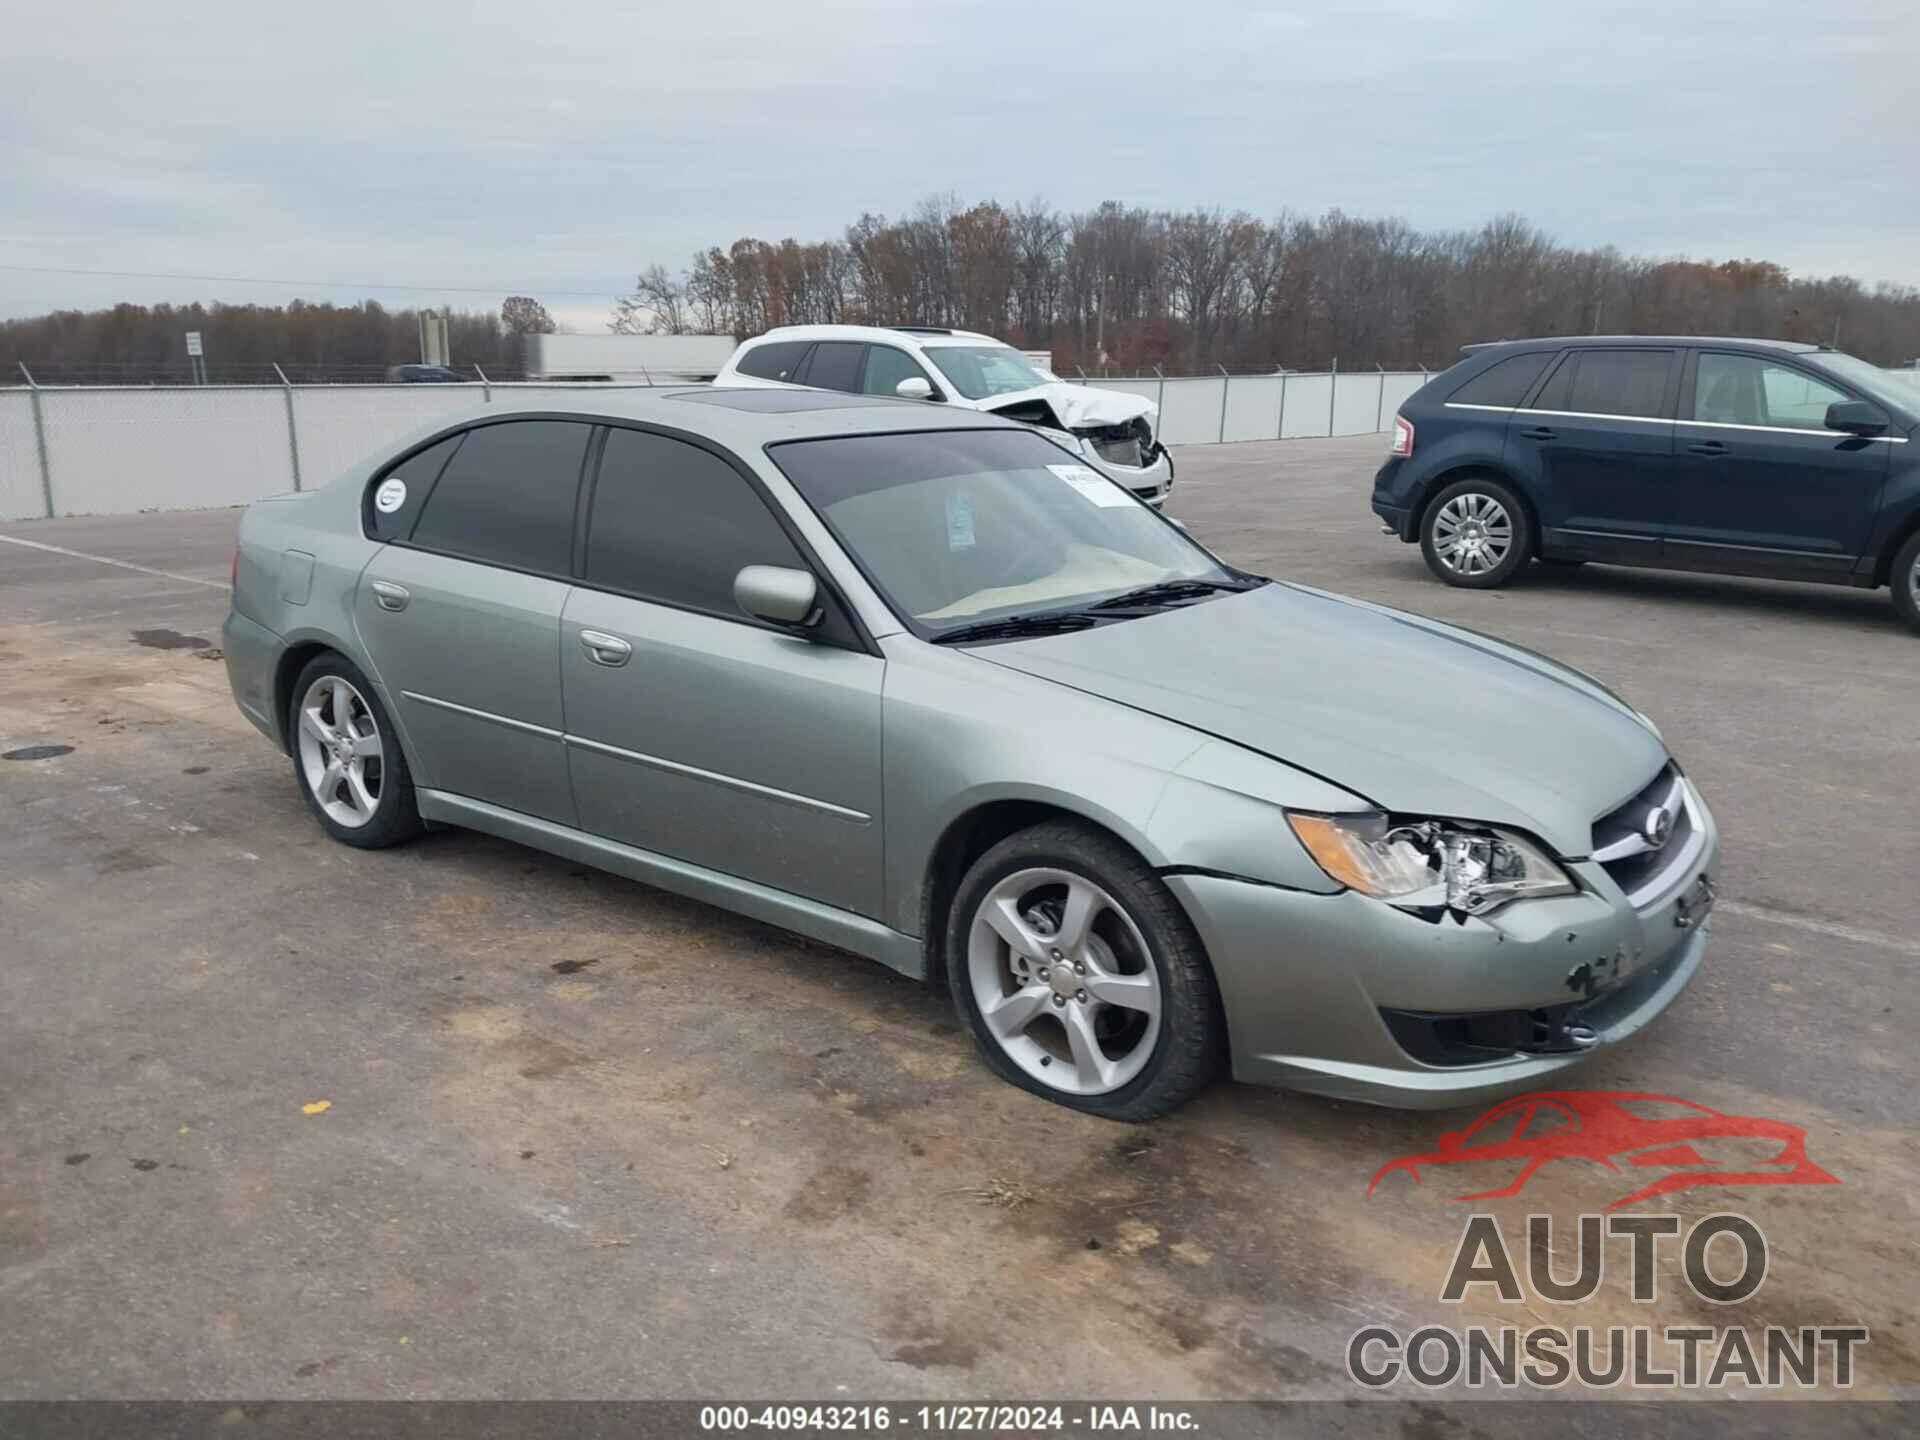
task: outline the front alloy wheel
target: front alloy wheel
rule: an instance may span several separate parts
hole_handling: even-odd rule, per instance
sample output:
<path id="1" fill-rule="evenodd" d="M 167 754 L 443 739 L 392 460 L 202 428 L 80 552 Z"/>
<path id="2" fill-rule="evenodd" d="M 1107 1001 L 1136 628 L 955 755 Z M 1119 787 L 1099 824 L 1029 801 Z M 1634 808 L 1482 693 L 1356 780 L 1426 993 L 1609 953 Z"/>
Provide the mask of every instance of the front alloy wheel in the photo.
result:
<path id="1" fill-rule="evenodd" d="M 1107 891 L 1086 878 L 1059 869 L 1021 869 L 997 883 L 977 908 L 969 939 L 968 982 L 986 1028 L 1007 1056 L 1031 1078 L 1048 1087 L 1076 1095 L 1107 1095 L 1138 1076 L 1151 1055 L 1161 1027 L 1161 987 L 1148 944 Z"/>
<path id="2" fill-rule="evenodd" d="M 944 945 L 945 971 L 957 1007 L 990 1069 L 1012 1083 L 1063 1105 L 1119 1120 L 1144 1121 L 1176 1108 L 1206 1086 L 1225 1054 L 1224 1016 L 1212 971 L 1190 919 L 1165 883 L 1141 858 L 1109 833 L 1065 817 L 1021 831 L 987 850 L 963 876 L 948 914 Z"/>

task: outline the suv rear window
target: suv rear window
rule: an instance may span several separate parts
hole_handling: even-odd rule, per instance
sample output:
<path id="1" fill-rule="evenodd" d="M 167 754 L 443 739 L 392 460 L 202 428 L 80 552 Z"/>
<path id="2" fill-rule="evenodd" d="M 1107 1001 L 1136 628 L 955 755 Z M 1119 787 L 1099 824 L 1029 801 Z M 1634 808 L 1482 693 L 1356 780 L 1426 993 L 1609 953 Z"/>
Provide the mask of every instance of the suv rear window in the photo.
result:
<path id="1" fill-rule="evenodd" d="M 1481 405 L 1505 408 L 1517 407 L 1556 353 L 1550 350 L 1514 355 L 1501 360 L 1468 381 L 1449 396 L 1449 403 Z"/>
<path id="2" fill-rule="evenodd" d="M 806 367 L 803 382 L 809 386 L 846 392 L 857 392 L 866 349 L 863 344 L 851 342 L 821 342 L 816 345 Z"/>
<path id="3" fill-rule="evenodd" d="M 791 342 L 771 342 L 753 347 L 742 354 L 735 367 L 739 373 L 758 378 L 791 382 L 794 371 L 807 347 L 807 341 Z"/>
<path id="4" fill-rule="evenodd" d="M 1611 349 L 1581 351 L 1575 358 L 1579 365 L 1573 376 L 1568 410 L 1585 414 L 1660 418 L 1667 413 L 1665 402 L 1667 384 L 1674 356 L 1668 351 Z"/>

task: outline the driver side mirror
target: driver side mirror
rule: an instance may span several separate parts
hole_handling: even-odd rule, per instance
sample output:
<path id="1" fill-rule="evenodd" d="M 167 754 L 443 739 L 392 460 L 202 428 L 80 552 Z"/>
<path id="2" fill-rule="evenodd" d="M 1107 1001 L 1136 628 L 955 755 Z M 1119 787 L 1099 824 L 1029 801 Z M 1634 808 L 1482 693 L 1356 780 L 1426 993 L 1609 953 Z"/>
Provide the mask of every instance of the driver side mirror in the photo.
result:
<path id="1" fill-rule="evenodd" d="M 1859 400 L 1835 401 L 1828 406 L 1825 419 L 1826 428 L 1863 436 L 1878 435 L 1888 428 L 1888 417 L 1871 403 Z"/>
<path id="2" fill-rule="evenodd" d="M 931 383 L 922 376 L 913 376 L 902 380 L 895 386 L 895 394 L 902 398 L 917 400 L 939 400 L 944 398 L 936 394 Z"/>
<path id="3" fill-rule="evenodd" d="M 739 570 L 734 583 L 734 597 L 739 608 L 750 616 L 785 627 L 811 627 L 820 621 L 823 614 L 818 599 L 818 581 L 808 570 L 752 564 Z"/>

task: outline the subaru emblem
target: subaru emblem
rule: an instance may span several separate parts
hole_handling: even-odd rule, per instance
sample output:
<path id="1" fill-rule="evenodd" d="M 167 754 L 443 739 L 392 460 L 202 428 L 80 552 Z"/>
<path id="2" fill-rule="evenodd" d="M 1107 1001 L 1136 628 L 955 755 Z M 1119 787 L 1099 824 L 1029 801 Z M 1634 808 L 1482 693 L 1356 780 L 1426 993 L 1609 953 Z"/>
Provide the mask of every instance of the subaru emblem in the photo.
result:
<path id="1" fill-rule="evenodd" d="M 1649 810 L 1643 823 L 1642 833 L 1650 848 L 1657 850 L 1664 847 L 1670 838 L 1674 827 L 1674 813 L 1665 805 L 1657 805 Z"/>

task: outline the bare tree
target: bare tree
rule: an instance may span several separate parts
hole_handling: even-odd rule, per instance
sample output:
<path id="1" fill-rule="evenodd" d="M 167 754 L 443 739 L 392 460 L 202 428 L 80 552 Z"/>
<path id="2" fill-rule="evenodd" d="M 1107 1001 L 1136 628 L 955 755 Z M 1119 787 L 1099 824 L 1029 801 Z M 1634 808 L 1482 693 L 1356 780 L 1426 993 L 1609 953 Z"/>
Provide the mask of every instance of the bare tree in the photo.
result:
<path id="1" fill-rule="evenodd" d="M 677 335 L 687 333 L 686 288 L 684 280 L 676 280 L 661 264 L 654 264 L 638 275 L 633 293 L 617 298 L 610 329 L 617 334 L 663 333 Z"/>
<path id="2" fill-rule="evenodd" d="M 531 334 L 551 334 L 556 332 L 556 323 L 544 306 L 535 299 L 524 296 L 511 296 L 504 301 L 501 310 L 501 326 L 506 334 L 515 336 Z"/>

